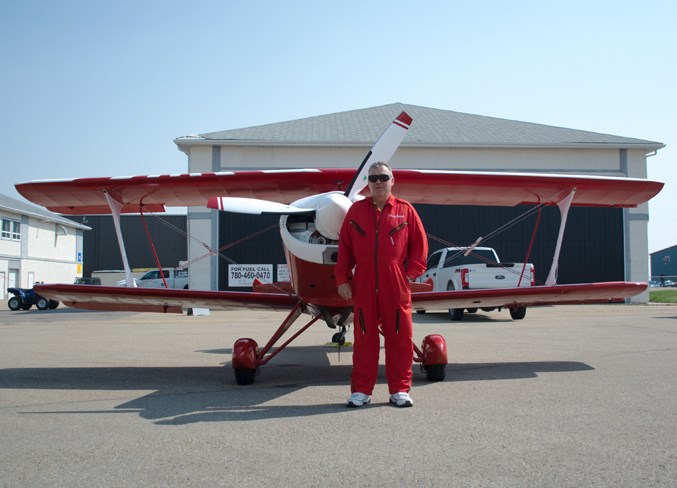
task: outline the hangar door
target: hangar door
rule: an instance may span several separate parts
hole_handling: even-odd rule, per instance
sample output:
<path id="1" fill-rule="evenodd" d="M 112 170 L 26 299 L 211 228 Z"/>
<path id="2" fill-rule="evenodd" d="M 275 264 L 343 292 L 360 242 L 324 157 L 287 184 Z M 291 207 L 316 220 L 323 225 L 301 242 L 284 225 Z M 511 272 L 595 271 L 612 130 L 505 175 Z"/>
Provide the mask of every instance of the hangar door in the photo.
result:
<path id="1" fill-rule="evenodd" d="M 558 284 L 624 280 L 624 242 L 622 209 L 571 207 L 559 261 Z M 284 265 L 285 261 L 278 225 L 279 217 L 268 215 L 259 216 L 241 215 L 219 212 L 219 247 L 221 251 L 219 262 L 219 289 L 246 291 L 251 288 L 231 285 L 235 277 L 229 265 L 263 265 L 272 270 L 272 280 L 279 281 L 278 265 Z M 474 243 L 479 236 L 487 236 L 507 223 L 520 218 L 532 207 L 521 206 L 513 207 L 415 205 L 429 236 L 430 253 L 445 246 L 466 246 Z M 529 261 L 535 265 L 537 284 L 544 282 L 550 269 L 560 223 L 559 208 L 547 207 L 542 210 Z M 507 262 L 521 262 L 525 259 L 538 215 L 534 213 L 481 244 L 495 248 L 501 260 Z"/>

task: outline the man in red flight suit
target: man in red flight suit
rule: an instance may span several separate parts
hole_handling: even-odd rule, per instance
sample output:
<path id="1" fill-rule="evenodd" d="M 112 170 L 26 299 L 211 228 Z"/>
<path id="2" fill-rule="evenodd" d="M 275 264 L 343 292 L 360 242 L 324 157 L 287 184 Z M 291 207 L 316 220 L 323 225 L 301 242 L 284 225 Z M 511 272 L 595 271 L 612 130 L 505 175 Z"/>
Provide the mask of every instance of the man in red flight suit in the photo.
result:
<path id="1" fill-rule="evenodd" d="M 385 162 L 376 162 L 370 167 L 368 179 L 372 196 L 352 204 L 343 223 L 339 238 L 338 260 L 335 269 L 339 294 L 345 299 L 354 299 L 354 329 L 353 366 L 351 380 L 351 395 L 346 406 L 357 407 L 370 402 L 378 372 L 380 341 L 379 325 L 385 339 L 386 373 L 391 403 L 399 407 L 414 406 L 409 391 L 412 383 L 413 339 L 410 281 L 422 274 L 425 269 L 428 250 L 427 238 L 418 214 L 410 203 L 390 194 L 395 180 L 389 167 Z M 351 271 L 354 267 L 355 273 L 351 281 Z"/>

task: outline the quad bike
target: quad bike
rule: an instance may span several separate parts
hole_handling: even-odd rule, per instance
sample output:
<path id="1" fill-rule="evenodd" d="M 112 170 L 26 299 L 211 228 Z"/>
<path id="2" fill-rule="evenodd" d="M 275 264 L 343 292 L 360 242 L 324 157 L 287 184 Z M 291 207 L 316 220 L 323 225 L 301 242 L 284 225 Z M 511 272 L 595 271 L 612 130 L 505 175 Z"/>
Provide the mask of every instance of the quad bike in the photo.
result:
<path id="1" fill-rule="evenodd" d="M 40 310 L 54 309 L 59 306 L 59 302 L 45 298 L 36 293 L 34 289 L 12 288 L 6 289 L 9 293 L 14 295 L 8 301 L 8 306 L 12 311 L 25 310 L 29 310 L 34 304 Z"/>

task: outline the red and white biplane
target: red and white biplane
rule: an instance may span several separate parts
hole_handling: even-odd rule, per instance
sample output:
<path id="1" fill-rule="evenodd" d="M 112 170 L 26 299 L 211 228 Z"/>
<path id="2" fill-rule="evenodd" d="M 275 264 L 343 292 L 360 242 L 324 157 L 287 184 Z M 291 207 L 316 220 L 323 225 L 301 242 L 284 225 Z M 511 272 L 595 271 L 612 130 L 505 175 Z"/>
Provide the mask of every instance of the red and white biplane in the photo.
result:
<path id="1" fill-rule="evenodd" d="M 232 364 L 238 384 L 252 384 L 259 369 L 320 318 L 337 331 L 331 340 L 342 345 L 352 318 L 352 304 L 338 296 L 334 274 L 338 250 L 338 232 L 348 209 L 353 202 L 363 198 L 369 165 L 373 162 L 389 160 L 406 134 L 413 119 L 403 111 L 385 131 L 357 169 L 311 169 L 225 172 L 194 174 L 74 179 L 20 183 L 15 186 L 25 198 L 52 211 L 66 215 L 113 214 L 129 287 L 115 287 L 57 284 L 36 285 L 36 290 L 41 295 L 74 307 L 97 310 L 181 312 L 183 308 L 206 308 L 215 310 L 258 309 L 288 310 L 288 314 L 263 348 L 252 338 L 238 339 L 232 349 Z M 430 283 L 411 283 L 413 308 L 417 310 L 436 309 L 501 307 L 515 310 L 532 305 L 588 303 L 623 299 L 641 293 L 648 284 L 637 282 L 609 282 L 563 285 L 556 285 L 556 267 L 569 206 L 634 207 L 649 200 L 661 190 L 663 183 L 639 179 L 606 177 L 468 172 L 434 170 L 394 169 L 396 195 L 413 203 L 448 205 L 558 205 L 562 216 L 559 235 L 551 269 L 544 286 L 483 290 L 457 290 L 433 292 Z M 205 206 L 224 211 L 252 214 L 279 214 L 281 235 L 291 279 L 285 283 L 255 283 L 251 292 L 134 288 L 119 225 L 120 213 L 163 212 L 167 206 Z M 420 348 L 414 343 L 415 358 L 430 381 L 444 380 L 447 358 L 446 343 L 441 335 L 433 334 L 425 337 Z M 304 313 L 310 315 L 309 321 L 283 343 L 277 346 L 296 319 Z"/>

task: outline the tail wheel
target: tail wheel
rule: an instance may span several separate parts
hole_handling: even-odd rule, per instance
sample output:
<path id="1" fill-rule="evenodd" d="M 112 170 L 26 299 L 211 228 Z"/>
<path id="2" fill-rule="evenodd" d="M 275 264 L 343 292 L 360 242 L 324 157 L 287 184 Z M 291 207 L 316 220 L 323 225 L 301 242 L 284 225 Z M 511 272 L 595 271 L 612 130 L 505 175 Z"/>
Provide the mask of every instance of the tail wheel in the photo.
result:
<path id="1" fill-rule="evenodd" d="M 345 338 L 345 333 L 334 333 L 332 337 L 332 343 L 338 344 L 340 347 L 344 346 L 346 341 Z"/>
<path id="2" fill-rule="evenodd" d="M 513 320 L 520 320 L 524 318 L 526 314 L 526 307 L 514 307 L 516 308 L 511 308 L 509 309 L 510 315 Z"/>

